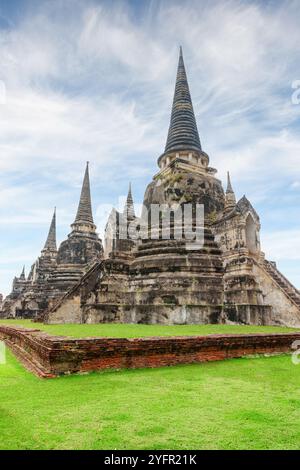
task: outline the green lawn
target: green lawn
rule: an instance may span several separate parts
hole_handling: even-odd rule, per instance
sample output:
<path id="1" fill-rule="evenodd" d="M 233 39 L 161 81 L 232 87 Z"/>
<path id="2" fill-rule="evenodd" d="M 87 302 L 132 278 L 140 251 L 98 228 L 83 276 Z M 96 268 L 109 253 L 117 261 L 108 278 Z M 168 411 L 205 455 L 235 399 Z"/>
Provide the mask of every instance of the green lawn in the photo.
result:
<path id="1" fill-rule="evenodd" d="M 59 335 L 63 335 L 75 337 L 92 337 L 99 336 L 122 337 L 143 337 L 147 336 L 186 335 L 198 335 L 235 333 L 239 334 L 260 333 L 266 332 L 275 333 L 297 331 L 296 329 L 272 326 L 256 326 L 224 325 L 175 325 L 171 326 L 155 325 L 129 324 L 76 324 L 54 325 L 46 325 L 42 323 L 34 323 L 29 320 L 0 320 L 0 324 L 20 325 L 30 328 L 39 328 L 51 334 Z"/>
<path id="2" fill-rule="evenodd" d="M 0 449 L 209 449 L 300 449 L 300 366 L 293 365 L 289 356 L 264 357 L 256 359 L 237 359 L 220 362 L 152 369 L 127 370 L 60 377 L 55 379 L 40 379 L 25 370 L 8 351 L 6 365 L 0 365 Z"/>
<path id="3" fill-rule="evenodd" d="M 81 375 L 67 376 L 54 379 L 40 379 L 25 370 L 8 350 L 7 363 L 0 366 L 0 449 L 212 449 L 300 449 L 300 366 L 293 365 L 290 356 L 263 357 L 255 359 L 244 358 L 211 363 L 153 369 L 110 371 Z M 44 325 L 22 320 L 12 321 L 4 320 L 0 323 L 37 327 L 50 333 L 81 337 L 98 336 L 133 337 L 155 335 L 191 335 L 217 333 L 243 333 L 295 331 L 287 328 L 271 327 L 217 325 L 197 325 L 181 326 L 100 324 L 96 325 Z"/>

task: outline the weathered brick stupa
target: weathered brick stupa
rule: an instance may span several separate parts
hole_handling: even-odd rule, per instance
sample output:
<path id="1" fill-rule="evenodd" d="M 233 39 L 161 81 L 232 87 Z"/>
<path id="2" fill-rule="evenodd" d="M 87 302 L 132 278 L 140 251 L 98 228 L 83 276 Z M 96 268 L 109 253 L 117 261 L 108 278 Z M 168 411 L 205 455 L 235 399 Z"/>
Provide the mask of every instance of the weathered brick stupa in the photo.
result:
<path id="1" fill-rule="evenodd" d="M 86 170 L 77 214 L 68 238 L 56 250 L 55 218 L 54 214 L 45 246 L 26 279 L 24 269 L 21 276 L 14 279 L 12 293 L 3 301 L 1 316 L 41 317 L 48 323 L 81 323 L 116 322 L 178 324 L 231 322 L 249 324 L 300 326 L 300 293 L 278 270 L 275 263 L 266 260 L 260 245 L 260 218 L 245 195 L 237 202 L 229 174 L 225 192 L 216 175 L 217 171 L 209 165 L 210 159 L 201 146 L 181 49 L 179 61 L 169 130 L 165 150 L 158 159 L 159 170 L 145 190 L 143 213 L 139 219 L 136 215 L 130 186 L 123 213 L 113 209 L 108 220 L 105 233 L 105 252 L 97 235 L 92 214 L 88 166 Z M 187 232 L 179 225 L 179 216 L 188 205 L 204 207 L 204 217 L 199 228 L 203 236 L 203 243 L 191 247 L 186 238 Z M 159 219 L 149 219 L 149 210 L 158 204 L 160 208 Z M 169 221 L 170 236 L 164 237 L 163 220 Z M 192 213 L 191 228 L 195 228 L 195 212 Z"/>
<path id="2" fill-rule="evenodd" d="M 237 202 L 229 176 L 226 191 L 222 188 L 221 181 L 216 178 L 216 170 L 209 166 L 209 156 L 202 150 L 192 103 L 181 49 L 179 59 L 170 126 L 164 153 L 158 159 L 159 171 L 147 187 L 144 198 L 144 208 L 157 204 L 165 208 L 161 215 L 162 220 L 176 204 L 179 209 L 190 203 L 204 205 L 204 244 L 195 250 L 188 249 L 186 240 L 175 236 L 177 228 L 175 210 L 170 220 L 173 236 L 166 240 L 161 235 L 161 221 L 151 225 L 151 231 L 155 236 L 149 237 L 149 229 L 137 240 L 124 240 L 124 217 L 126 230 L 130 230 L 131 224 L 143 225 L 148 212 L 144 209 L 141 219 L 136 218 L 130 189 L 123 214 L 113 209 L 106 228 L 105 259 L 93 265 L 47 313 L 44 320 L 51 323 L 62 322 L 121 322 L 177 324 L 230 322 L 249 324 L 300 326 L 300 293 L 277 269 L 275 264 L 266 260 L 260 246 L 260 220 L 255 210 L 245 196 Z"/>
<path id="3" fill-rule="evenodd" d="M 12 317 L 35 318 L 42 314 L 80 279 L 88 268 L 103 257 L 103 251 L 101 241 L 96 233 L 96 226 L 94 225 L 92 212 L 88 163 L 85 172 L 77 214 L 74 222 L 71 226 L 71 232 L 66 240 L 62 242 L 58 250 L 56 242 L 56 210 L 54 212 L 46 242 L 41 254 L 32 266 L 29 275 L 25 278 L 25 266 L 20 276 L 14 278 L 12 291 L 5 299 L 0 313 L 2 317 Z"/>

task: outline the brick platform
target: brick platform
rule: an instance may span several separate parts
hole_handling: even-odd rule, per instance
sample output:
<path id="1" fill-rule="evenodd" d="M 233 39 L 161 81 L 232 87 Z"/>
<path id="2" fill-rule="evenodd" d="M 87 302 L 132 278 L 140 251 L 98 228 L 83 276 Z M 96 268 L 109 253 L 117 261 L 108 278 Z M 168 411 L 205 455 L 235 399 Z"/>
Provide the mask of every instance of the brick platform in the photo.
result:
<path id="1" fill-rule="evenodd" d="M 120 338 L 89 338 L 79 339 L 49 335 L 37 329 L 30 329 L 8 326 L 0 326 L 0 337 L 29 370 L 41 377 L 53 377 L 63 374 L 109 369 L 156 367 L 220 360 L 259 354 L 272 354 L 292 352 L 292 343 L 296 340 L 300 340 L 300 333 L 231 335 L 185 336 L 172 337 Z"/>

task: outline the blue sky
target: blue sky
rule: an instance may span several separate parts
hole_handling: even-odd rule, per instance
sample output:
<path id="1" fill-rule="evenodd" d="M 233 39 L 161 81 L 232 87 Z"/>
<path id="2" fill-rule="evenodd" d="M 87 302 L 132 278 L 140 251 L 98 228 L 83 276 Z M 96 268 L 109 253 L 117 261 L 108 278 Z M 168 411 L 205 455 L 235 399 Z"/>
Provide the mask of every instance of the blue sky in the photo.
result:
<path id="1" fill-rule="evenodd" d="M 145 187 L 157 170 L 156 160 L 163 150 L 167 133 L 178 57 L 178 46 L 182 45 L 202 146 L 209 155 L 212 166 L 218 169 L 218 176 L 223 182 L 229 169 L 237 198 L 246 194 L 260 215 L 262 247 L 269 259 L 276 260 L 280 269 L 300 288 L 300 139 L 299 128 L 300 106 L 292 103 L 292 83 L 300 78 L 300 2 L 296 1 L 156 1 L 0 0 L 0 79 L 6 90 L 6 101 L 0 100 L 0 292 L 8 294 L 13 276 L 21 271 L 24 263 L 28 269 L 43 247 L 54 206 L 57 205 L 58 242 L 66 238 L 75 215 L 85 163 L 89 159 L 95 219 L 101 234 L 111 205 L 118 205 L 119 198 L 126 195 L 131 180 L 135 200 L 141 203 Z"/>

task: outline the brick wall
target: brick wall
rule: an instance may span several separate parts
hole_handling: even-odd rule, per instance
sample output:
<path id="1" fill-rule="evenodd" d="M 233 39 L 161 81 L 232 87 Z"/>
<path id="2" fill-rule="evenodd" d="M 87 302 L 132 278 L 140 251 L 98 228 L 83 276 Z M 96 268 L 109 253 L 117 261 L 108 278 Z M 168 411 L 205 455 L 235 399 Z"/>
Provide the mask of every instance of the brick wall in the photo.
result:
<path id="1" fill-rule="evenodd" d="M 296 340 L 300 340 L 300 333 L 270 334 L 230 335 L 189 336 L 173 337 L 153 337 L 128 339 L 124 338 L 95 338 L 77 339 L 58 336 L 51 336 L 39 330 L 7 326 L 0 326 L 0 337 L 29 370 L 42 377 L 52 377 L 63 374 L 115 368 L 116 369 L 126 368 L 155 367 L 219 360 L 234 358 L 256 354 L 271 354 L 292 352 L 291 345 Z"/>

